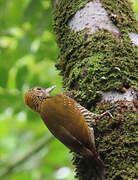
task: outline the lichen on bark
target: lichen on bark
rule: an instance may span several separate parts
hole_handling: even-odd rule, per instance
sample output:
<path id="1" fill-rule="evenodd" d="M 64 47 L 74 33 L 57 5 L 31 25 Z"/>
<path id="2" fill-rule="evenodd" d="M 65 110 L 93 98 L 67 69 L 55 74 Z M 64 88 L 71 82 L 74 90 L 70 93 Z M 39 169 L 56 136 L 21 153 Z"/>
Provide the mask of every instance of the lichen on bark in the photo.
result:
<path id="1" fill-rule="evenodd" d="M 96 103 L 100 101 L 102 93 L 108 91 L 121 91 L 123 87 L 128 88 L 132 86 L 137 90 L 137 81 L 136 66 L 138 58 L 138 51 L 136 47 L 134 47 L 129 38 L 128 32 L 133 32 L 138 33 L 138 29 L 134 13 L 128 0 L 101 0 L 102 5 L 106 10 L 111 20 L 115 26 L 119 28 L 120 33 L 119 36 L 103 29 L 93 34 L 88 34 L 86 29 L 76 32 L 72 31 L 67 24 L 72 17 L 79 9 L 84 7 L 84 5 L 93 0 L 79 0 L 77 1 L 59 0 L 58 4 L 54 12 L 54 24 L 53 26 L 55 31 L 60 52 L 58 62 L 56 66 L 60 71 L 60 72 L 63 77 L 63 85 L 66 90 L 74 90 L 74 96 L 77 101 L 88 109 L 91 110 L 97 110 L 97 112 L 109 108 L 110 102 L 106 103 L 100 107 L 96 107 Z M 136 171 L 135 162 L 135 153 L 136 153 L 134 145 L 136 136 L 134 132 L 136 121 L 136 114 L 130 113 L 130 110 L 126 110 L 126 107 L 121 107 L 124 111 L 123 115 L 120 119 L 119 111 L 115 110 L 114 114 L 115 118 L 110 120 L 106 119 L 98 123 L 95 127 L 96 145 L 99 152 L 106 165 L 106 176 L 108 180 L 113 179 L 134 179 Z M 77 168 L 77 175 L 80 179 L 85 180 L 94 179 L 91 176 L 91 172 L 88 173 L 88 169 L 84 165 L 83 160 L 75 157 L 74 161 Z M 121 122 L 116 127 L 116 122 L 118 123 L 119 118 Z"/>

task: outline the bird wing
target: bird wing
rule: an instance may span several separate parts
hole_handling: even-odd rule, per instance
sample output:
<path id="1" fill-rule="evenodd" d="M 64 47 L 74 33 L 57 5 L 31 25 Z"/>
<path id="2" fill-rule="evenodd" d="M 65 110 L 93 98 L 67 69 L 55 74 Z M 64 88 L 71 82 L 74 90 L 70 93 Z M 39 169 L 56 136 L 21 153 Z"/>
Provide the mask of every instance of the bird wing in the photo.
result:
<path id="1" fill-rule="evenodd" d="M 40 113 L 42 118 L 49 129 L 61 142 L 63 138 L 63 141 L 72 141 L 72 139 L 77 139 L 78 142 L 84 146 L 88 148 L 89 148 L 93 147 L 94 150 L 93 144 L 93 139 L 91 136 L 91 134 L 87 124 L 84 117 L 77 106 L 77 103 L 71 98 L 67 96 L 63 95 L 56 95 L 45 100 L 41 106 L 41 111 Z M 62 142 L 67 146 L 69 146 L 65 144 L 67 142 Z M 63 130 L 64 127 L 64 132 Z"/>

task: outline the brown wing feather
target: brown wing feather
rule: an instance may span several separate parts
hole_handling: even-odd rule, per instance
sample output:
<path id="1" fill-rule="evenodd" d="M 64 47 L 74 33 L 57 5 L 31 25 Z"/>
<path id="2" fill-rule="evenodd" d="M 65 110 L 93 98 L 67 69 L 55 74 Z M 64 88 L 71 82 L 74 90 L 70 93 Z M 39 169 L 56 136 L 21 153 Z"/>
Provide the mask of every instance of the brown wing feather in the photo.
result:
<path id="1" fill-rule="evenodd" d="M 41 109 L 41 113 L 40 113 L 47 126 L 52 133 L 61 141 L 62 138 L 64 142 L 63 142 L 67 147 L 66 142 L 69 138 L 72 142 L 72 137 L 76 139 L 84 145 L 82 146 L 84 146 L 91 149 L 93 147 L 92 144 L 93 144 L 90 132 L 84 118 L 76 104 L 76 103 L 73 99 L 63 95 L 57 95 L 48 99 L 42 104 Z M 66 134 L 61 132 L 63 127 L 67 132 Z M 70 138 L 69 135 L 69 134 L 71 134 Z"/>

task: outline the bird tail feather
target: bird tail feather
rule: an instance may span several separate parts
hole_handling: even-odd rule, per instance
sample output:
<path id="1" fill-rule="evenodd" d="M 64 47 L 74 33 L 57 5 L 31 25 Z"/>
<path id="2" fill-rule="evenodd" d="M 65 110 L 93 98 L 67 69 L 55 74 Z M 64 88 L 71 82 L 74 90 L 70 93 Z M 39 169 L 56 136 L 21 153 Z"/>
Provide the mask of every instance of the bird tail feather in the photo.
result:
<path id="1" fill-rule="evenodd" d="M 89 156 L 87 160 L 88 165 L 92 170 L 94 177 L 95 175 L 96 180 L 105 180 L 104 176 L 105 170 L 105 166 L 103 162 L 97 154 L 93 155 L 95 156 Z"/>
<path id="2" fill-rule="evenodd" d="M 95 170 L 95 172 L 97 180 L 105 180 L 104 175 L 105 170 L 105 166 L 102 160 L 98 157 L 94 157 L 93 160 L 93 162 L 92 163 Z"/>

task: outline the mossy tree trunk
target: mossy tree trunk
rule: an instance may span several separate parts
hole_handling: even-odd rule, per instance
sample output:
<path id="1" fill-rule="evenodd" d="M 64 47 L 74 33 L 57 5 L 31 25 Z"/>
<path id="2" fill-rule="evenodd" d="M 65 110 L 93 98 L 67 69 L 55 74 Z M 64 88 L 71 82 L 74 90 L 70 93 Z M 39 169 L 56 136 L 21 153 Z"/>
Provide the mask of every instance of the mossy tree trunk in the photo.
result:
<path id="1" fill-rule="evenodd" d="M 136 20 L 129 0 L 76 0 L 72 1 L 66 0 L 57 0 L 54 13 L 54 29 L 57 36 L 57 41 L 60 51 L 59 59 L 56 66 L 60 71 L 63 78 L 63 85 L 66 90 L 73 90 L 75 100 L 91 111 L 101 113 L 110 108 L 111 106 L 116 105 L 116 107 L 112 113 L 113 118 L 106 117 L 98 122 L 94 127 L 96 146 L 97 150 L 106 166 L 105 179 L 112 180 L 127 180 L 136 179 L 136 119 L 138 103 L 137 98 L 137 87 L 136 66 L 136 62 L 138 59 L 138 30 Z M 76 176 L 82 180 L 89 180 L 94 179 L 90 168 L 89 170 L 84 164 L 83 160 L 75 156 L 73 162 L 76 168 Z"/>

